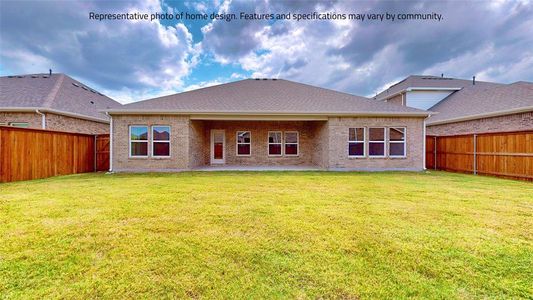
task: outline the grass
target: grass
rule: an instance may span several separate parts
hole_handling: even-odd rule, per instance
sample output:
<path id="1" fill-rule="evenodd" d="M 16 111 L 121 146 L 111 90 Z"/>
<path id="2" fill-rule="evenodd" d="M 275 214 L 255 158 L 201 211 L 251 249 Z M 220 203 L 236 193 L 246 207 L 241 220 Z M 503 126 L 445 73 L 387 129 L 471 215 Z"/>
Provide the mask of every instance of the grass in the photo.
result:
<path id="1" fill-rule="evenodd" d="M 246 298 L 333 298 L 356 299 L 381 298 L 533 298 L 533 183 L 439 172 L 417 173 L 252 172 L 189 172 L 175 174 L 84 174 L 0 185 L 0 298 Z"/>

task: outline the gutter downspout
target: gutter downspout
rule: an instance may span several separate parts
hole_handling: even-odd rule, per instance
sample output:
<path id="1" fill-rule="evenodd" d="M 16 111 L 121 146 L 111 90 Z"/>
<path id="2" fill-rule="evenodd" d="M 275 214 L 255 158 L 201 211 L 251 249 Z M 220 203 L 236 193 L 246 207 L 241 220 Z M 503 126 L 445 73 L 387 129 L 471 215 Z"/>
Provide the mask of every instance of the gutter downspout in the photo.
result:
<path id="1" fill-rule="evenodd" d="M 113 170 L 113 164 L 112 166 L 113 160 L 113 120 L 111 114 L 110 116 L 108 112 L 106 112 L 106 114 L 110 119 L 110 139 L 109 148 L 110 146 L 109 152 L 110 156 L 109 167 L 109 172 L 112 172 Z"/>
<path id="2" fill-rule="evenodd" d="M 39 109 L 36 109 L 35 112 L 40 115 L 41 115 L 41 127 L 42 129 L 46 129 L 46 118 L 45 114 L 39 111 Z"/>

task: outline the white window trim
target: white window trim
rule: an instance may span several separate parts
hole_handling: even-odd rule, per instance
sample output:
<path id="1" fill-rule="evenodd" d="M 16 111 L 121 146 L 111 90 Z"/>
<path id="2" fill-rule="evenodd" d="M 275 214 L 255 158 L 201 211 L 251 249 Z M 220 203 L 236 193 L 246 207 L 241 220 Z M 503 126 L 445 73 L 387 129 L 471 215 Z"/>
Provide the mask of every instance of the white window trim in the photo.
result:
<path id="1" fill-rule="evenodd" d="M 269 157 L 279 157 L 283 156 L 284 151 L 283 138 L 283 132 L 281 131 L 268 131 L 267 136 L 267 153 Z M 280 143 L 274 143 L 270 143 L 269 139 L 270 135 L 270 133 L 280 133 Z M 270 154 L 269 149 L 270 151 L 270 145 L 277 145 L 279 144 L 280 146 L 281 151 L 280 154 Z"/>
<path id="2" fill-rule="evenodd" d="M 239 130 L 237 131 L 236 132 L 236 146 L 235 150 L 236 152 L 236 156 L 241 156 L 246 157 L 251 156 L 252 152 L 252 145 L 251 147 L 252 141 L 252 135 L 250 130 Z M 245 133 L 248 132 L 250 136 L 250 142 L 248 143 L 242 142 L 244 143 L 239 143 L 238 136 L 239 138 L 239 133 Z M 238 151 L 238 146 L 240 145 L 249 145 L 250 147 L 250 153 L 248 154 L 239 154 Z"/>
<path id="3" fill-rule="evenodd" d="M 149 149 L 150 149 L 149 145 L 150 135 L 150 131 L 149 133 L 150 127 L 147 125 L 129 125 L 129 134 L 128 138 L 129 142 L 129 158 L 146 158 L 148 157 L 150 153 Z M 133 127 L 146 127 L 148 136 L 146 140 L 138 140 L 132 141 L 131 138 L 131 131 Z M 132 155 L 132 142 L 141 143 L 147 142 L 147 155 Z"/>
<path id="4" fill-rule="evenodd" d="M 383 158 L 387 156 L 387 128 L 385 127 L 369 127 L 368 130 L 368 157 L 371 158 Z M 371 142 L 378 143 L 383 143 L 383 155 L 371 155 L 369 151 L 370 151 L 370 143 L 373 143 Z M 381 142 L 381 140 L 370 140 L 370 129 L 383 129 L 384 134 L 384 138 Z"/>
<path id="5" fill-rule="evenodd" d="M 366 149 L 367 131 L 366 127 L 351 127 L 349 128 L 348 129 L 348 157 L 357 158 L 362 158 L 366 157 L 366 153 L 367 153 Z M 350 143 L 362 143 L 363 145 L 363 154 L 361 155 L 350 155 L 349 149 L 350 145 Z M 354 141 L 350 140 L 350 136 L 349 131 L 351 129 L 359 129 L 362 128 L 363 130 L 363 141 Z"/>
<path id="6" fill-rule="evenodd" d="M 407 153 L 406 142 L 407 144 L 407 128 L 405 127 L 399 126 L 397 127 L 388 127 L 387 132 L 387 136 L 389 140 L 388 143 L 388 149 L 389 157 L 396 158 L 405 158 Z M 402 141 L 390 141 L 390 130 L 393 129 L 403 129 L 404 131 L 404 140 Z M 403 150 L 404 155 L 390 155 L 390 145 L 391 143 L 396 144 L 403 143 L 404 145 Z"/>
<path id="7" fill-rule="evenodd" d="M 151 147 L 151 153 L 150 153 L 153 158 L 169 158 L 172 156 L 171 135 L 171 130 L 172 130 L 170 125 L 152 125 L 150 129 Z M 154 140 L 153 137 L 154 139 L 153 131 L 154 127 L 168 127 L 169 129 L 169 140 Z M 168 143 L 169 145 L 169 154 L 168 156 L 160 155 L 155 155 L 154 148 L 155 144 L 153 143 Z"/>
<path id="8" fill-rule="evenodd" d="M 295 157 L 295 156 L 299 156 L 299 148 L 300 150 L 299 143 L 299 131 L 285 131 L 283 135 L 282 143 L 283 141 L 282 151 L 284 154 L 284 156 Z M 297 153 L 295 154 L 286 154 L 285 147 L 287 144 L 292 145 L 296 144 L 297 146 Z M 287 133 L 296 133 L 297 141 L 296 143 L 287 143 L 285 140 Z"/>

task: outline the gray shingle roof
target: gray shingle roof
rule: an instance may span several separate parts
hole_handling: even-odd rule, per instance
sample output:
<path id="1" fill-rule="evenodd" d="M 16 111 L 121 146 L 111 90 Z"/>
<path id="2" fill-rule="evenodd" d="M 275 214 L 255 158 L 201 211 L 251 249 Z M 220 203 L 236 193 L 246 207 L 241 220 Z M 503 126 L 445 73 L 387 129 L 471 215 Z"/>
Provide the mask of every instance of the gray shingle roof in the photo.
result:
<path id="1" fill-rule="evenodd" d="M 276 114 L 319 114 L 336 113 L 357 114 L 372 113 L 388 115 L 427 115 L 428 112 L 391 103 L 381 102 L 358 96 L 280 79 L 248 79 L 239 81 L 200 89 L 162 97 L 132 103 L 115 110 L 107 110 L 112 113 L 139 112 L 153 113 L 160 112 L 185 113 L 208 113 L 265 114 L 269 113 Z"/>
<path id="2" fill-rule="evenodd" d="M 429 109 L 438 113 L 428 119 L 427 124 L 442 123 L 463 118 L 481 115 L 496 114 L 501 114 L 501 112 L 518 111 L 533 111 L 533 83 L 521 81 L 511 84 L 500 84 L 487 86 L 477 85 L 468 85 L 459 91 L 455 92 Z"/>
<path id="3" fill-rule="evenodd" d="M 395 84 L 391 86 L 387 89 L 375 96 L 373 99 L 382 100 L 408 88 L 418 87 L 427 88 L 461 88 L 472 85 L 472 80 L 467 80 L 452 78 L 436 76 L 426 75 L 411 75 Z M 480 87 L 495 86 L 500 86 L 501 84 L 489 82 L 476 81 L 476 86 Z"/>
<path id="4" fill-rule="evenodd" d="M 104 120 L 108 120 L 108 117 L 101 111 L 107 109 L 120 107 L 121 104 L 106 96 L 99 93 L 83 84 L 64 74 L 57 73 L 50 76 L 47 74 L 36 74 L 0 77 L 0 110 L 10 108 L 39 108 L 71 113 L 93 118 Z"/>

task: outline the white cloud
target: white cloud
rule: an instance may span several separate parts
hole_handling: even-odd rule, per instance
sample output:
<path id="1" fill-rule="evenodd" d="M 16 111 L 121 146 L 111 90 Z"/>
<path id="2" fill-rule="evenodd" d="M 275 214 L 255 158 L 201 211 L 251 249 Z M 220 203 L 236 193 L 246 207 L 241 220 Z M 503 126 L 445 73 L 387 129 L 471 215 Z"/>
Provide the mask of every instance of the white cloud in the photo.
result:
<path id="1" fill-rule="evenodd" d="M 183 81 L 197 61 L 198 50 L 193 43 L 192 35 L 181 22 L 173 26 L 166 26 L 156 21 L 97 21 L 88 19 L 89 10 L 99 13 L 126 12 L 162 12 L 163 8 L 160 2 L 156 0 L 134 2 L 72 2 L 67 5 L 52 5 L 47 2 L 34 1 L 8 2 L 2 4 L 0 23 L 2 30 L 0 41 L 2 45 L 0 55 L 2 62 L 2 69 L 6 71 L 15 70 L 21 73 L 29 73 L 46 72 L 49 68 L 91 81 L 106 90 L 148 90 L 159 89 L 165 91 L 183 88 Z M 16 13 L 21 11 L 25 12 L 23 17 Z"/>

